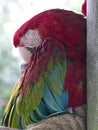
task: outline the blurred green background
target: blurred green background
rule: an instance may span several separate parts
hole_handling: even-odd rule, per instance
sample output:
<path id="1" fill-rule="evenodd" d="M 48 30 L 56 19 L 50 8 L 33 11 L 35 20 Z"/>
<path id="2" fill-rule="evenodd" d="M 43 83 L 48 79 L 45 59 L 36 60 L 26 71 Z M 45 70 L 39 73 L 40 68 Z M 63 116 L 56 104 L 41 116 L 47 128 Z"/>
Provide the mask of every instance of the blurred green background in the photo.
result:
<path id="1" fill-rule="evenodd" d="M 52 8 L 61 8 L 69 10 L 72 10 L 78 13 L 82 12 L 81 11 L 81 6 L 83 2 L 83 0 L 57 0 L 41 0 L 43 1 L 37 0 L 0 0 L 0 123 L 1 125 L 1 121 L 6 103 L 7 103 L 11 93 L 11 91 L 14 85 L 20 76 L 20 64 L 23 62 L 19 55 L 18 50 L 19 49 L 15 49 L 12 44 L 13 42 L 13 36 L 14 32 L 18 29 L 18 27 L 22 24 L 27 20 L 38 13 L 44 10 Z"/>

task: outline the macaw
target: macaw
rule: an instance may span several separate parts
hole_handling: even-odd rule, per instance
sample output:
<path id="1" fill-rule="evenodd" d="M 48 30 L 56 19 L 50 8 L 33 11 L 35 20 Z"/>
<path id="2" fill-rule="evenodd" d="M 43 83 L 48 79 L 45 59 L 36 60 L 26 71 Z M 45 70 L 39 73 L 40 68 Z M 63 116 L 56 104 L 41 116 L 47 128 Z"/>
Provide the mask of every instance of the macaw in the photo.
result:
<path id="1" fill-rule="evenodd" d="M 74 12 L 61 9 L 51 9 L 42 12 L 33 17 L 22 25 L 16 32 L 14 36 L 13 41 L 15 47 L 19 48 L 20 53 L 26 63 L 22 65 L 22 70 L 21 77 L 14 87 L 10 98 L 5 110 L 2 122 L 2 125 L 15 128 L 25 129 L 29 124 L 36 123 L 44 119 L 53 114 L 63 112 L 67 110 L 67 108 L 71 107 L 73 109 L 81 105 L 86 103 L 86 19 L 82 15 L 74 13 Z"/>

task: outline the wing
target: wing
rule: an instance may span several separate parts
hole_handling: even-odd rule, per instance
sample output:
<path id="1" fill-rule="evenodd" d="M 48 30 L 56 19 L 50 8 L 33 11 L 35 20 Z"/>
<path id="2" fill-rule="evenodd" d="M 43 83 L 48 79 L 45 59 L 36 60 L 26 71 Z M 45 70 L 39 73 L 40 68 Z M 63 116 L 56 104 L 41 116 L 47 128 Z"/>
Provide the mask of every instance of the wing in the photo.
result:
<path id="1" fill-rule="evenodd" d="M 28 125 L 39 121 L 45 118 L 49 115 L 53 113 L 59 112 L 64 110 L 68 103 L 68 92 L 63 89 L 65 82 L 65 78 L 67 66 L 66 61 L 65 46 L 64 48 L 63 44 L 56 40 L 52 39 L 45 40 L 45 43 L 38 48 L 37 48 L 32 57 L 30 64 L 27 69 L 26 73 L 22 82 L 20 81 L 19 80 L 12 92 L 10 99 L 6 108 L 5 113 L 3 120 L 3 125 L 16 128 L 24 128 Z"/>
<path id="2" fill-rule="evenodd" d="M 11 123 L 11 122 L 15 121 L 13 119 L 15 118 L 12 119 L 12 114 L 14 118 L 15 116 L 16 114 L 13 115 L 13 114 L 15 110 L 14 107 L 15 109 L 15 102 L 19 93 L 19 90 L 22 82 L 20 79 L 15 85 L 13 89 L 8 103 L 5 110 L 2 122 L 2 125 L 7 126 L 12 126 L 10 125 Z M 18 122 L 18 118 L 16 121 L 17 122 Z M 18 124 L 17 126 L 19 126 Z"/>

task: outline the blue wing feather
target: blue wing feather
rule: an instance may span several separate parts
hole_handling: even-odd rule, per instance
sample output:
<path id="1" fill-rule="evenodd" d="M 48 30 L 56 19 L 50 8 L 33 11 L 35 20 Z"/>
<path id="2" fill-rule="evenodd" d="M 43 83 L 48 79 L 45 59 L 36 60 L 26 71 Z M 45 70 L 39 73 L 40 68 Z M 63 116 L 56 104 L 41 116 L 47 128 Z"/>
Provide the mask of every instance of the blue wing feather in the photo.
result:
<path id="1" fill-rule="evenodd" d="M 68 101 L 68 92 L 63 92 L 62 90 L 62 94 L 59 96 L 58 96 L 51 92 L 51 91 L 47 85 L 45 87 L 45 92 L 43 97 L 44 101 L 47 106 L 48 110 L 50 114 L 60 111 L 64 111 L 65 107 L 66 105 L 67 107 Z"/>

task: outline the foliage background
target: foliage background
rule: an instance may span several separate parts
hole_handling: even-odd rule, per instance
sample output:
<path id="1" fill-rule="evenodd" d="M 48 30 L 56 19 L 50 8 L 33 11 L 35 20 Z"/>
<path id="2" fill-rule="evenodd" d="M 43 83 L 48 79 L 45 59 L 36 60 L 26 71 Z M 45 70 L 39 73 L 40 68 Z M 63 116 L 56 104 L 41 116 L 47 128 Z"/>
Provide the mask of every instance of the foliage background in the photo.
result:
<path id="1" fill-rule="evenodd" d="M 18 49 L 15 49 L 12 44 L 13 42 L 13 35 L 14 33 L 18 28 L 22 24 L 30 18 L 38 13 L 47 9 L 54 8 L 61 8 L 69 10 L 72 10 L 78 13 L 82 12 L 81 11 L 81 6 L 83 2 L 83 0 L 62 0 L 44 0 L 40 2 L 40 0 L 0 0 L 0 123 L 2 118 L 4 109 L 11 93 L 11 91 L 15 83 L 18 79 L 20 75 L 20 66 L 23 61 L 22 60 L 20 56 L 19 57 Z"/>

